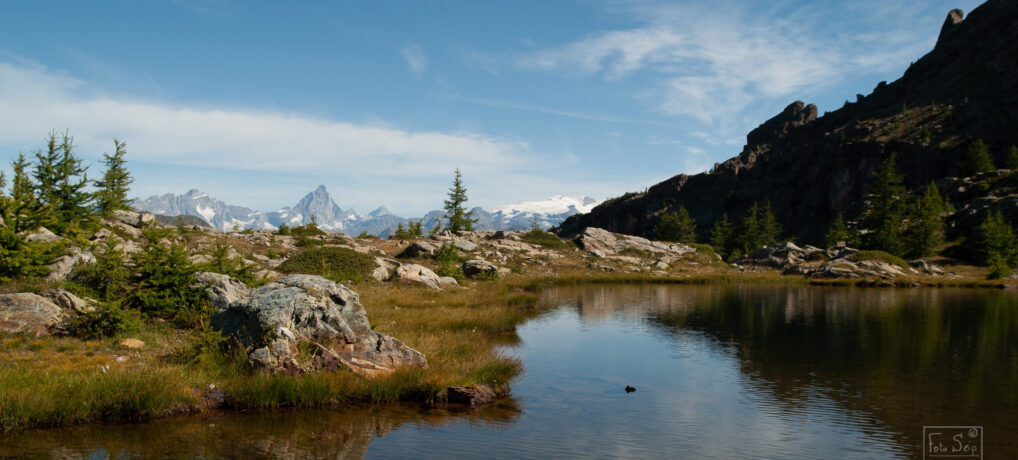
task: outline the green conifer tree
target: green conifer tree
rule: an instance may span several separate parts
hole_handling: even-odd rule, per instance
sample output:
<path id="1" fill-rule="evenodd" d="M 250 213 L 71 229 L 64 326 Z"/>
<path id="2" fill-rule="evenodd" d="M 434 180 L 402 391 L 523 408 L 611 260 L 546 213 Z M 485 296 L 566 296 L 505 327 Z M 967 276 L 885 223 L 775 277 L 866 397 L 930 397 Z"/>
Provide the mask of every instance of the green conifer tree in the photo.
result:
<path id="1" fill-rule="evenodd" d="M 829 248 L 834 247 L 839 243 L 843 242 L 847 243 L 849 239 L 849 233 L 841 213 L 839 213 L 831 224 L 831 225 L 825 237 L 825 246 Z"/>
<path id="2" fill-rule="evenodd" d="M 684 207 L 680 207 L 678 212 L 665 213 L 660 219 L 654 230 L 656 236 L 658 240 L 684 243 L 695 243 L 695 221 Z"/>
<path id="3" fill-rule="evenodd" d="M 908 256 L 916 258 L 931 256 L 944 241 L 944 221 L 945 203 L 935 184 L 931 183 L 925 190 L 922 196 L 918 198 L 912 206 L 906 233 L 907 251 Z"/>
<path id="4" fill-rule="evenodd" d="M 769 201 L 765 205 L 761 226 L 761 242 L 760 246 L 767 245 L 771 245 L 777 243 L 780 239 L 784 231 Z"/>
<path id="5" fill-rule="evenodd" d="M 1007 167 L 1012 170 L 1018 170 L 1018 146 L 1012 145 L 1009 150 L 1009 153 L 1007 159 Z"/>
<path id="6" fill-rule="evenodd" d="M 732 254 L 733 258 L 747 253 L 748 254 L 762 246 L 764 241 L 763 230 L 763 225 L 758 204 L 754 202 L 746 212 L 740 226 L 740 233 L 737 238 L 737 244 Z"/>
<path id="7" fill-rule="evenodd" d="M 467 211 L 464 206 L 468 199 L 465 188 L 462 182 L 462 175 L 458 167 L 455 171 L 454 182 L 448 193 L 448 199 L 444 201 L 444 206 L 447 222 L 447 229 L 452 232 L 463 231 L 474 231 L 473 225 L 478 221 L 472 218 L 472 213 Z"/>
<path id="8" fill-rule="evenodd" d="M 1018 242 L 1015 238 L 1013 229 L 1000 212 L 991 212 L 977 229 L 975 237 L 975 246 L 974 251 L 977 262 L 989 266 L 993 261 L 995 256 L 999 256 L 1010 267 L 1018 266 Z"/>
<path id="9" fill-rule="evenodd" d="M 130 209 L 127 198 L 133 179 L 126 167 L 126 144 L 114 138 L 115 150 L 113 155 L 104 153 L 104 162 L 106 169 L 101 179 L 96 181 L 94 185 L 97 189 L 96 198 L 98 211 L 101 216 L 110 217 L 115 210 Z"/>
<path id="10" fill-rule="evenodd" d="M 869 232 L 865 237 L 864 243 L 867 248 L 881 250 L 897 256 L 903 255 L 904 246 L 902 236 L 904 211 L 903 198 L 906 192 L 896 168 L 896 154 L 892 153 L 883 163 L 875 174 L 875 179 L 870 191 L 870 204 L 862 219 L 862 224 Z"/>
<path id="11" fill-rule="evenodd" d="M 992 158 L 989 153 L 987 145 L 981 138 L 970 145 L 962 160 L 961 167 L 962 174 L 965 176 L 972 176 L 982 172 L 991 171 L 995 168 Z"/>
<path id="12" fill-rule="evenodd" d="M 711 232 L 711 244 L 716 252 L 726 259 L 730 253 L 730 247 L 732 240 L 732 235 L 733 229 L 731 224 L 728 219 L 727 213 L 723 213 L 722 218 L 715 222 Z"/>

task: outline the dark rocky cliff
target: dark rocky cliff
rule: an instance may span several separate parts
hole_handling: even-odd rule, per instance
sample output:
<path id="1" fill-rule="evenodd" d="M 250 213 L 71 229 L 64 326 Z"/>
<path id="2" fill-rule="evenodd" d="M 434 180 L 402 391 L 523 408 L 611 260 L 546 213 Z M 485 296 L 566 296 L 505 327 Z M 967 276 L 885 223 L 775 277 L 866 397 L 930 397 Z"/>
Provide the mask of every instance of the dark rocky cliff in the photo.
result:
<path id="1" fill-rule="evenodd" d="M 697 221 L 700 239 L 706 239 L 713 224 L 724 212 L 737 221 L 753 203 L 770 201 L 789 236 L 805 242 L 819 242 L 831 221 L 839 212 L 850 218 L 859 215 L 874 170 L 892 152 L 898 152 L 898 165 L 910 189 L 959 174 L 959 158 L 976 138 L 985 140 L 999 165 L 1003 164 L 1008 147 L 1018 143 L 1018 0 L 989 0 L 964 17 L 960 10 L 950 11 L 933 50 L 910 66 L 899 80 L 892 83 L 880 82 L 869 96 L 858 95 L 840 109 L 818 116 L 816 106 L 797 101 L 747 134 L 747 144 L 739 155 L 715 166 L 711 172 L 690 176 L 682 174 L 650 187 L 645 193 L 627 195 L 609 200 L 588 214 L 573 216 L 558 227 L 561 234 L 572 235 L 591 225 L 616 232 L 653 237 L 653 228 L 662 214 L 684 206 Z"/>

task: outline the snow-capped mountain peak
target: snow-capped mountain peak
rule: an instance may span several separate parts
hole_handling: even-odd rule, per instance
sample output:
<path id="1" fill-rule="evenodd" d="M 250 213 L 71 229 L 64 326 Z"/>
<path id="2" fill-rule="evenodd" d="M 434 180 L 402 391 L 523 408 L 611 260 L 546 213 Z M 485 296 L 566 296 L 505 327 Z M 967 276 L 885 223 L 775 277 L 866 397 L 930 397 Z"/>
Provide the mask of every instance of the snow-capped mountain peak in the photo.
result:
<path id="1" fill-rule="evenodd" d="M 506 216 L 514 216 L 527 213 L 532 214 L 536 214 L 555 215 L 569 213 L 587 213 L 602 201 L 587 197 L 572 197 L 558 195 L 545 200 L 524 202 L 492 208 L 491 212 L 496 213 L 501 213 Z"/>

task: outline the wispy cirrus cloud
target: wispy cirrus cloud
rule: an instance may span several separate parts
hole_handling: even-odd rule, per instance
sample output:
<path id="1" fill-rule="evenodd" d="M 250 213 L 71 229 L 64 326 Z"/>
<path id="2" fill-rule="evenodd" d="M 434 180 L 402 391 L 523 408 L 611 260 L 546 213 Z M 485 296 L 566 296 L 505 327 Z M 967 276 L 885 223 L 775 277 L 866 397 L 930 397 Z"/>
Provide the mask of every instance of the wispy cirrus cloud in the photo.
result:
<path id="1" fill-rule="evenodd" d="M 416 43 L 409 43 L 400 48 L 399 52 L 406 62 L 412 74 L 417 78 L 421 78 L 426 70 L 427 69 L 428 61 L 422 47 Z"/>
<path id="2" fill-rule="evenodd" d="M 921 53 L 930 45 L 923 39 L 930 32 L 898 28 L 851 31 L 829 30 L 824 25 L 832 18 L 820 16 L 808 6 L 791 12 L 779 8 L 748 10 L 741 4 L 723 2 L 709 6 L 649 2 L 623 5 L 620 10 L 636 19 L 638 26 L 629 29 L 604 31 L 565 44 L 548 47 L 524 55 L 515 62 L 518 68 L 524 69 L 600 76 L 609 81 L 618 81 L 637 74 L 651 78 L 654 87 L 641 93 L 640 97 L 657 108 L 660 113 L 671 116 L 688 116 L 714 125 L 730 123 L 748 107 L 760 101 L 786 98 L 833 84 L 848 75 L 889 69 Z"/>

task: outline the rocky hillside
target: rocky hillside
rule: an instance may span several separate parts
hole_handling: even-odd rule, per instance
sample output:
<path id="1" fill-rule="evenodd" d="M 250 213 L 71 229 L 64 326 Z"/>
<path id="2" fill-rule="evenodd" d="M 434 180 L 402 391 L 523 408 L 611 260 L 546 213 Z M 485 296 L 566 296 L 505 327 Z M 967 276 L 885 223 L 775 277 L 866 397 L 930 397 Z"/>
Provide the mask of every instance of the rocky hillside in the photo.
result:
<path id="1" fill-rule="evenodd" d="M 989 0 L 965 17 L 959 9 L 949 12 L 934 49 L 910 66 L 901 78 L 893 83 L 880 82 L 870 95 L 859 95 L 836 111 L 818 114 L 816 106 L 797 101 L 747 135 L 747 143 L 739 155 L 717 165 L 708 173 L 689 176 L 683 173 L 651 187 L 646 192 L 610 199 L 590 212 L 567 219 L 560 227 L 561 234 L 573 235 L 591 226 L 628 234 L 653 236 L 653 229 L 662 214 L 685 207 L 698 224 L 697 233 L 705 241 L 714 222 L 725 213 L 738 220 L 753 203 L 770 201 L 788 235 L 805 243 L 819 243 L 833 218 L 842 212 L 849 220 L 860 215 L 875 169 L 893 152 L 898 152 L 898 170 L 905 175 L 905 185 L 911 189 L 959 175 L 959 158 L 977 138 L 986 141 L 998 167 L 1004 164 L 1009 147 L 1018 143 L 1018 2 L 1011 0 Z M 954 194 L 952 198 L 978 199 L 970 194 Z M 1006 210 L 1013 222 L 1018 216 L 1018 209 Z M 969 202 L 954 202 L 956 209 L 968 207 Z"/>

